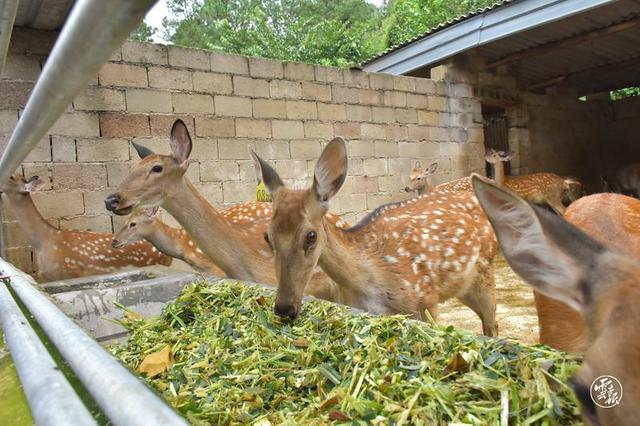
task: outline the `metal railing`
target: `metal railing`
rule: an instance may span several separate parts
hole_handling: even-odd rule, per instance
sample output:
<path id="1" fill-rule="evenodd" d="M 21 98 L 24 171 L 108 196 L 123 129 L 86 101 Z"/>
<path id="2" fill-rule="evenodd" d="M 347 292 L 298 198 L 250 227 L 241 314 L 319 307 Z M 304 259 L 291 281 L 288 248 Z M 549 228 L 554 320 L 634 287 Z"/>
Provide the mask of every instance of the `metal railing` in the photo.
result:
<path id="1" fill-rule="evenodd" d="M 9 278 L 11 288 L 17 295 L 49 339 L 101 409 L 113 424 L 138 426 L 151 425 L 187 425 L 186 421 L 181 417 L 151 390 L 117 361 L 39 291 L 33 279 L 4 260 L 0 259 L 0 274 Z M 32 405 L 29 398 L 30 406 L 36 420 L 40 417 L 46 418 L 54 407 L 47 405 L 43 407 L 45 413 L 35 412 L 40 409 L 40 405 Z M 2 327 L 7 335 L 14 335 L 16 323 L 2 319 Z M 23 354 L 14 352 L 14 346 L 10 345 L 11 353 L 17 358 Z M 0 301 L 0 310 L 5 306 L 3 297 Z M 63 422 L 57 424 L 76 424 L 69 422 Z M 10 297 L 6 290 L 0 288 Z"/>

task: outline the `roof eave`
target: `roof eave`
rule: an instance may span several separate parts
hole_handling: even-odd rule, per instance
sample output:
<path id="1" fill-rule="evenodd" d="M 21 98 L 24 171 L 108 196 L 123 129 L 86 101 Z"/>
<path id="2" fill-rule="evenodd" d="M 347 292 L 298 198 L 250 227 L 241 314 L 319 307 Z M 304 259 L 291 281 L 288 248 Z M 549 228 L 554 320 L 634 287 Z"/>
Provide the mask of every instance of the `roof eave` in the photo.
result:
<path id="1" fill-rule="evenodd" d="M 402 75 L 423 67 L 437 63 L 469 49 L 487 44 L 518 32 L 524 31 L 605 5 L 618 0 L 523 0 L 512 3 L 508 3 L 427 35 L 419 40 L 370 61 L 363 65 L 363 70 L 369 72 L 379 72 L 397 75 Z"/>

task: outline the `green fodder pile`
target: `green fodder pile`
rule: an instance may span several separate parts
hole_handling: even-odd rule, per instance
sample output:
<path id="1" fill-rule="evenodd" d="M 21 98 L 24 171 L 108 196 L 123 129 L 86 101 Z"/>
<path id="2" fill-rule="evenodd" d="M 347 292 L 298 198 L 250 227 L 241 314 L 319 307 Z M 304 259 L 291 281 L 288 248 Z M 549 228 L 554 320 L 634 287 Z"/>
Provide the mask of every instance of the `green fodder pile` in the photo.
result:
<path id="1" fill-rule="evenodd" d="M 130 315 L 123 322 L 132 334 L 126 347 L 112 347 L 112 352 L 132 369 L 138 369 L 145 357 L 170 350 L 171 360 L 167 370 L 146 381 L 193 423 L 314 424 L 340 423 L 405 424 L 499 424 L 508 413 L 508 424 L 580 424 L 577 402 L 566 382 L 578 366 L 579 358 L 542 347 L 529 347 L 509 341 L 479 338 L 471 333 L 413 321 L 401 316 L 378 317 L 369 315 L 355 315 L 346 308 L 319 301 L 306 302 L 300 315 L 294 322 L 284 322 L 272 313 L 273 297 L 270 291 L 227 281 L 217 285 L 198 283 L 186 287 L 180 297 L 166 308 L 160 318 L 145 320 Z"/>

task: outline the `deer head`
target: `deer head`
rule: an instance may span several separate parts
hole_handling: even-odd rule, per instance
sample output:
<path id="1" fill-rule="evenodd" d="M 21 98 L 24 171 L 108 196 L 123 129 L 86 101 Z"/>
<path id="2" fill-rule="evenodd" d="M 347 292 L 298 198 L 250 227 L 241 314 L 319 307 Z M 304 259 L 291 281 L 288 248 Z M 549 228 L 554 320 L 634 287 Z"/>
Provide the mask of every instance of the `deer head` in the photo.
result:
<path id="1" fill-rule="evenodd" d="M 494 149 L 490 149 L 486 151 L 485 159 L 488 163 L 493 164 L 510 161 L 513 157 L 512 153 L 505 151 L 499 151 Z"/>
<path id="2" fill-rule="evenodd" d="M 172 126 L 170 144 L 173 155 L 161 155 L 155 154 L 147 148 L 133 143 L 134 148 L 142 160 L 134 166 L 127 179 L 119 187 L 117 192 L 108 196 L 105 200 L 105 205 L 108 210 L 118 215 L 126 215 L 131 213 L 134 209 L 156 207 L 174 190 L 186 172 L 190 163 L 189 158 L 192 147 L 192 142 L 187 128 L 183 121 L 178 119 Z"/>
<path id="3" fill-rule="evenodd" d="M 46 184 L 42 179 L 37 176 L 33 176 L 28 179 L 22 176 L 16 174 L 11 176 L 7 182 L 2 188 L 2 192 L 6 193 L 9 196 L 23 196 L 39 190 Z"/>
<path id="4" fill-rule="evenodd" d="M 640 320 L 640 265 L 634 260 L 608 249 L 562 218 L 529 204 L 512 192 L 474 174 L 472 181 L 477 197 L 493 226 L 507 261 L 520 276 L 538 291 L 567 304 L 579 312 L 585 319 L 589 327 L 591 337 L 582 366 L 572 380 L 572 385 L 580 402 L 585 423 L 595 425 L 635 424 L 640 414 L 640 408 L 636 403 L 640 397 L 640 332 L 637 325 Z M 624 391 L 624 400 L 614 408 L 604 409 L 596 406 L 591 397 L 590 389 L 595 380 L 602 375 L 614 376 L 620 381 Z"/>
<path id="5" fill-rule="evenodd" d="M 295 318 L 299 312 L 304 291 L 326 243 L 326 234 L 322 220 L 329 207 L 329 201 L 338 191 L 344 183 L 347 173 L 347 157 L 345 140 L 338 137 L 327 144 L 315 166 L 313 184 L 308 190 L 293 190 L 286 188 L 275 170 L 253 152 L 251 152 L 256 168 L 272 196 L 273 202 L 273 212 L 272 219 L 265 234 L 265 238 L 273 251 L 278 285 L 275 309 L 276 314 L 284 317 Z"/>
<path id="6" fill-rule="evenodd" d="M 416 161 L 410 174 L 410 180 L 409 185 L 404 188 L 405 192 L 416 192 L 423 193 L 430 185 L 430 179 L 437 169 L 438 163 L 434 162 L 425 170 L 422 167 L 420 162 Z"/>
<path id="7" fill-rule="evenodd" d="M 132 243 L 143 240 L 146 236 L 152 232 L 156 214 L 158 211 L 158 207 L 143 209 L 139 209 L 133 212 L 127 219 L 125 223 L 118 232 L 115 233 L 112 242 L 112 246 L 115 248 L 120 248 Z"/>

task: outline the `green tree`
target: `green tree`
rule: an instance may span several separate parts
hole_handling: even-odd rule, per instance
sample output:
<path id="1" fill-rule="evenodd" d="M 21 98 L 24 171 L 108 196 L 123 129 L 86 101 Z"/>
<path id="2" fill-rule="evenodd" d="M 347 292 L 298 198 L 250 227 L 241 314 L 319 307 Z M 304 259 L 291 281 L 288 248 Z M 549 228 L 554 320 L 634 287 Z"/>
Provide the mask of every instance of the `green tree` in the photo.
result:
<path id="1" fill-rule="evenodd" d="M 157 32 L 156 28 L 150 26 L 143 21 L 129 36 L 130 41 L 131 40 L 143 42 L 149 42 L 153 41 L 153 35 Z"/>
<path id="2" fill-rule="evenodd" d="M 424 33 L 436 27 L 441 24 L 476 10 L 495 4 L 496 0 L 391 0 L 388 6 L 388 12 L 383 24 L 384 30 L 384 38 L 383 43 L 386 47 L 395 46 Z"/>
<path id="3" fill-rule="evenodd" d="M 164 20 L 165 37 L 179 45 L 203 48 L 246 55 L 339 66 L 359 63 L 383 49 L 381 26 L 384 8 L 379 8 L 363 0 L 203 0 L 199 1 L 179 0 L 169 0 L 168 5 L 173 17 Z"/>

